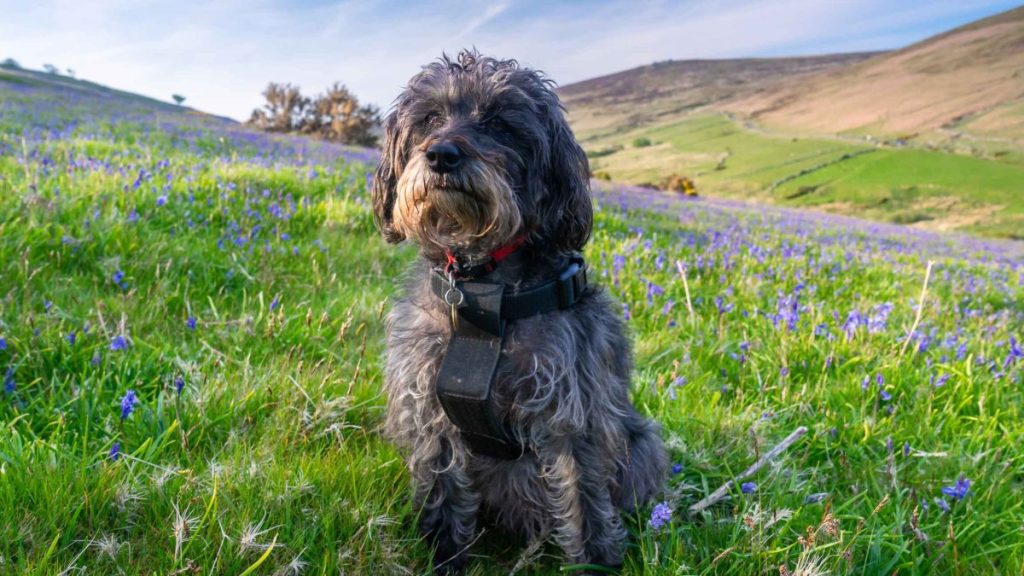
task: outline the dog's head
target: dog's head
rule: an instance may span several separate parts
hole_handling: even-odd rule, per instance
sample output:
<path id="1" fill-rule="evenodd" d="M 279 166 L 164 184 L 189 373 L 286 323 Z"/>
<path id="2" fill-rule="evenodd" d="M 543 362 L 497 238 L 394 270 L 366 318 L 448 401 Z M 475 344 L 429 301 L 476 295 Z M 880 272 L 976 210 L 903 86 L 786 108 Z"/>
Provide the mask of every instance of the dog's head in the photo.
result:
<path id="1" fill-rule="evenodd" d="M 384 120 L 383 154 L 373 182 L 372 194 L 376 223 L 387 241 L 396 242 L 408 238 L 416 242 L 428 256 L 442 254 L 445 249 L 471 255 L 484 254 L 525 234 L 533 241 L 559 251 L 581 250 L 588 238 L 592 222 L 588 161 L 569 128 L 552 82 L 536 71 L 520 67 L 514 60 L 498 60 L 465 50 L 455 60 L 445 56 L 413 77 Z"/>

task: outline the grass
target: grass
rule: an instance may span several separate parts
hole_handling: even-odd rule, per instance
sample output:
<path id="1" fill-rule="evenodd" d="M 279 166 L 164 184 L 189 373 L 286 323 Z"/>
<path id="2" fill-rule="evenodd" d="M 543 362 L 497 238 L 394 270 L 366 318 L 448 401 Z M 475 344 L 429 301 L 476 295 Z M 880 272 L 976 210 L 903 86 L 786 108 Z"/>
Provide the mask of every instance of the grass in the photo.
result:
<path id="1" fill-rule="evenodd" d="M 1024 182 L 1024 165 L 1015 154 L 987 150 L 982 157 L 926 149 L 879 147 L 851 140 L 771 134 L 734 121 L 722 114 L 693 115 L 669 124 L 639 129 L 586 143 L 588 148 L 600 154 L 591 154 L 593 169 L 609 173 L 614 180 L 632 183 L 658 182 L 671 173 L 695 177 L 699 189 L 716 196 L 749 198 L 786 205 L 810 207 L 897 223 L 922 223 L 935 229 L 957 229 L 990 236 L 1021 238 L 1020 228 L 1024 227 L 1024 208 L 1019 199 L 1020 182 Z M 626 142 L 645 137 L 655 145 L 642 148 L 623 146 Z"/>
<path id="2" fill-rule="evenodd" d="M 380 437 L 382 314 L 415 250 L 384 245 L 374 232 L 366 188 L 369 165 L 346 150 L 260 135 L 190 117 L 117 116 L 119 103 L 98 97 L 71 102 L 23 91 L 18 115 L 8 108 L 0 125 L 0 431 L 0 573 L 55 575 L 82 569 L 101 574 L 417 574 L 429 572 L 429 550 L 416 532 L 402 456 Z M 813 567 L 836 574 L 1003 574 L 1024 564 L 1022 529 L 1024 278 L 1019 247 L 700 201 L 684 203 L 601 188 L 594 238 L 587 251 L 593 278 L 622 303 L 636 348 L 635 404 L 658 421 L 678 469 L 659 498 L 675 511 L 670 522 L 657 530 L 648 524 L 649 507 L 626 522 L 632 537 L 624 574 L 754 574 Z M 470 574 L 556 574 L 562 565 L 553 546 L 521 559 L 521 548 L 489 530 L 478 542 Z M 754 461 L 757 456 L 801 424 L 811 429 L 807 437 L 753 480 L 757 490 L 732 496 L 697 519 L 684 510 Z M 917 331 L 911 332 L 927 260 L 935 261 Z M 942 493 L 962 477 L 971 483 L 962 499 Z M 691 313 L 676 262 L 686 273 Z M 123 407 L 129 389 L 139 403 Z"/>

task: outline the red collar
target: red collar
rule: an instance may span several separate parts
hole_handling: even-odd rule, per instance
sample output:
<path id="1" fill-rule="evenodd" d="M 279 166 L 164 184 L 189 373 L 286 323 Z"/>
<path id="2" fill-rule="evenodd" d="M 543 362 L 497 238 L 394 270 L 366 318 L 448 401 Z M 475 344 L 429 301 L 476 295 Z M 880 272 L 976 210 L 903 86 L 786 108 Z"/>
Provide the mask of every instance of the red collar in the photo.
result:
<path id="1" fill-rule="evenodd" d="M 446 258 L 445 271 L 460 277 L 472 277 L 481 276 L 494 271 L 498 264 L 517 251 L 528 239 L 528 235 L 524 234 L 515 238 L 510 242 L 490 252 L 488 260 L 480 264 L 469 266 L 461 264 L 456 256 L 450 249 L 446 248 L 445 253 Z"/>

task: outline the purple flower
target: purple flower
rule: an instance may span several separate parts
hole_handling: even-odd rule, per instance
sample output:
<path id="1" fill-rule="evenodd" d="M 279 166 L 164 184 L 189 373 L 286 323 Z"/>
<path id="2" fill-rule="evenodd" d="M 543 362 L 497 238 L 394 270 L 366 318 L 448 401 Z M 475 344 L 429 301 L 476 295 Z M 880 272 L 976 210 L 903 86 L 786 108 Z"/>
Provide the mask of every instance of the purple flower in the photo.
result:
<path id="1" fill-rule="evenodd" d="M 970 480 L 966 479 L 962 474 L 955 484 L 951 486 L 942 487 L 941 492 L 946 496 L 957 500 L 961 500 L 967 496 L 970 490 Z"/>
<path id="2" fill-rule="evenodd" d="M 908 441 L 904 443 L 903 448 L 903 454 L 904 458 L 909 456 L 911 451 L 911 447 Z"/>
<path id="3" fill-rule="evenodd" d="M 660 530 L 664 525 L 671 521 L 672 514 L 672 510 L 666 502 L 660 502 L 654 506 L 648 523 L 651 528 L 656 531 Z"/>
<path id="4" fill-rule="evenodd" d="M 109 456 L 113 461 L 117 461 L 120 456 L 120 442 L 114 442 L 109 452 Z"/>
<path id="5" fill-rule="evenodd" d="M 2 337 L 0 337 L 0 351 L 5 350 L 7 350 L 8 347 L 6 339 Z"/>
<path id="6" fill-rule="evenodd" d="M 44 300 L 44 310 L 48 312 L 52 307 L 52 301 L 48 300 Z"/>
<path id="7" fill-rule="evenodd" d="M 179 396 L 181 394 L 185 384 L 185 382 L 182 376 L 180 374 L 174 378 L 173 384 L 176 391 Z"/>
<path id="8" fill-rule="evenodd" d="M 280 296 L 278 293 L 272 300 L 270 304 L 270 310 L 275 310 L 278 306 L 280 302 Z"/>
<path id="9" fill-rule="evenodd" d="M 682 464 L 676 463 L 677 464 L 673 464 L 671 471 L 673 475 L 677 475 L 681 473 L 683 469 L 683 468 Z"/>
<path id="10" fill-rule="evenodd" d="M 14 370 L 13 365 L 6 370 L 4 377 L 4 389 L 7 394 L 11 394 L 15 391 L 16 385 L 14 378 Z"/>
<path id="11" fill-rule="evenodd" d="M 65 338 L 69 344 L 73 345 L 76 343 L 77 337 L 76 332 L 72 329 L 65 337 Z"/>
<path id="12" fill-rule="evenodd" d="M 757 491 L 758 487 L 755 482 L 746 482 L 741 485 L 741 492 L 744 494 L 751 494 Z"/>
<path id="13" fill-rule="evenodd" d="M 166 194 L 158 197 L 156 201 L 156 204 L 158 207 L 163 206 L 167 203 L 168 198 Z"/>
<path id="14" fill-rule="evenodd" d="M 136 405 L 138 402 L 137 396 L 133 390 L 128 390 L 122 398 L 120 402 L 121 412 L 121 417 L 122 421 L 128 418 L 134 410 Z"/>
<path id="15" fill-rule="evenodd" d="M 124 337 L 123 335 L 117 335 L 112 339 L 110 344 L 109 349 L 113 351 L 119 351 L 127 349 L 129 345 L 128 341 Z"/>
<path id="16" fill-rule="evenodd" d="M 883 401 L 888 402 L 892 400 L 892 395 L 884 389 L 881 389 L 879 393 L 880 393 L 880 396 Z"/>
<path id="17" fill-rule="evenodd" d="M 944 499 L 940 498 L 935 498 L 934 501 L 939 508 L 944 512 L 949 513 L 950 509 L 948 502 Z"/>
<path id="18" fill-rule="evenodd" d="M 186 324 L 187 328 L 194 331 L 196 329 L 197 321 L 195 317 L 193 316 L 189 316 L 186 321 Z"/>
<path id="19" fill-rule="evenodd" d="M 124 277 L 124 272 L 119 269 L 114 272 L 112 276 L 112 281 L 116 284 L 121 285 L 123 281 Z"/>

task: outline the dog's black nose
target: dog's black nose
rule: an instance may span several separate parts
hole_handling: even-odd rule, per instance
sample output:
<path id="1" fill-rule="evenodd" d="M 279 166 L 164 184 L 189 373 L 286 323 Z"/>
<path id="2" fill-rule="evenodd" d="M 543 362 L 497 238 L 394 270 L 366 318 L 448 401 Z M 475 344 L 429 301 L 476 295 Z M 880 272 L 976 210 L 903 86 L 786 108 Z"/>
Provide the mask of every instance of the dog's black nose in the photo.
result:
<path id="1" fill-rule="evenodd" d="M 455 145 L 448 143 L 437 143 L 430 146 L 426 153 L 426 159 L 430 168 L 437 173 L 446 173 L 455 170 L 460 164 L 462 160 L 462 155 L 459 149 Z"/>

